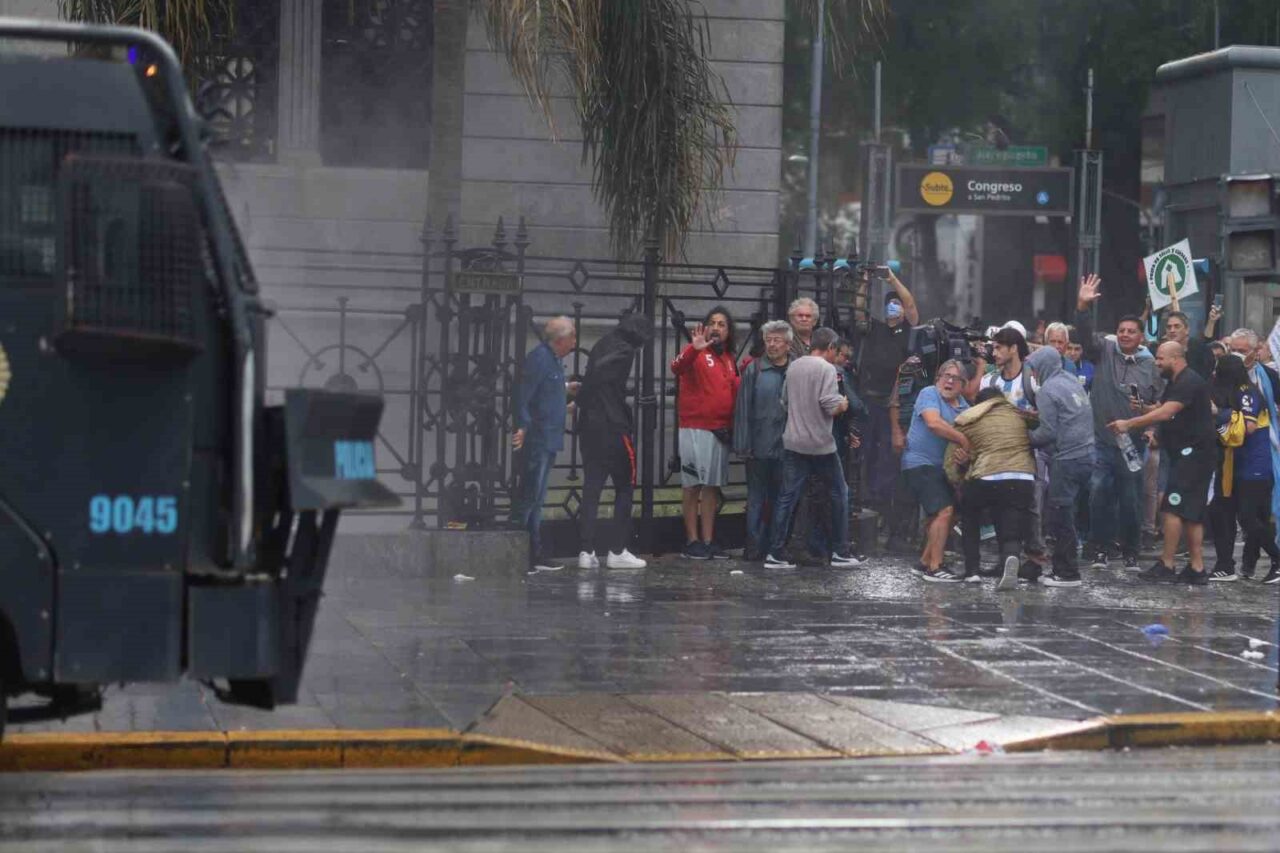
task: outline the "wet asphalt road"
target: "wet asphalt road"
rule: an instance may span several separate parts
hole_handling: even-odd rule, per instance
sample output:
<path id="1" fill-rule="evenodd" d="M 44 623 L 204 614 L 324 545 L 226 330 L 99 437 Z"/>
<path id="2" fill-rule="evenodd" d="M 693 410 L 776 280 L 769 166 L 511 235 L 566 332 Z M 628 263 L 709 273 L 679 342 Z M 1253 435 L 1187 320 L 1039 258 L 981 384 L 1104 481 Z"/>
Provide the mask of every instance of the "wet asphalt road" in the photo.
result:
<path id="1" fill-rule="evenodd" d="M 44 851 L 308 851 L 468 851 L 685 850 L 700 851 L 788 850 L 1133 851 L 1275 850 L 1280 836 L 1280 746 L 1211 749 L 975 756 L 917 759 L 480 769 L 415 772 L 116 772 L 0 775 L 0 850 Z"/>
<path id="2" fill-rule="evenodd" d="M 722 561 L 695 563 L 665 556 L 644 570 L 528 573 L 515 566 L 424 566 L 410 537 L 339 541 L 298 705 L 267 712 L 222 705 L 201 685 L 133 686 L 111 691 L 101 712 L 60 721 L 17 722 L 12 730 L 174 730 L 430 726 L 467 727 L 505 694 L 782 691 L 826 693 L 1016 714 L 1080 719 L 1103 713 L 1276 708 L 1276 613 L 1280 587 L 1241 582 L 1197 588 L 1143 585 L 1117 565 L 1103 571 L 1083 570 L 1087 585 L 1078 589 L 1029 588 L 997 594 L 991 584 L 927 585 L 912 574 L 908 557 L 883 557 L 855 570 L 806 569 L 766 572 L 757 564 Z M 1149 637 L 1140 629 L 1156 622 L 1168 628 L 1168 638 Z"/>

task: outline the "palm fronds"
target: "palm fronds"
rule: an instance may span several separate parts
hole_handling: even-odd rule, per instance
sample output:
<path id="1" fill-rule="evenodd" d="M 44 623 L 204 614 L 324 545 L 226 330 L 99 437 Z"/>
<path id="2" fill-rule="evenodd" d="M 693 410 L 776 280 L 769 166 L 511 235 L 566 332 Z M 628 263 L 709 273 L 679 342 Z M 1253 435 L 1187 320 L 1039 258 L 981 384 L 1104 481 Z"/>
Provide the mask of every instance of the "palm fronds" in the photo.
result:
<path id="1" fill-rule="evenodd" d="M 885 36 L 885 24 L 890 0 L 825 0 L 825 11 L 823 24 L 825 28 L 825 44 L 835 73 L 842 74 L 848 64 L 851 53 L 864 45 L 881 43 Z M 819 25 L 818 16 L 819 0 L 788 0 L 811 32 Z"/>
<path id="2" fill-rule="evenodd" d="M 620 257 L 632 256 L 648 234 L 660 240 L 669 255 L 678 252 L 701 209 L 706 195 L 718 190 L 734 159 L 736 130 L 727 91 L 708 60 L 706 19 L 692 14 L 687 0 L 480 0 L 490 39 L 506 54 L 513 74 L 550 119 L 550 93 L 555 82 L 567 83 L 583 134 L 583 160 L 592 165 L 594 193 L 608 213 L 612 242 Z"/>
<path id="3" fill-rule="evenodd" d="M 215 22 L 231 23 L 234 0 L 59 0 L 60 15 L 70 21 L 132 25 L 156 31 L 171 44 L 188 72 L 193 77 L 203 77 L 209 54 L 208 49 L 213 39 Z"/>

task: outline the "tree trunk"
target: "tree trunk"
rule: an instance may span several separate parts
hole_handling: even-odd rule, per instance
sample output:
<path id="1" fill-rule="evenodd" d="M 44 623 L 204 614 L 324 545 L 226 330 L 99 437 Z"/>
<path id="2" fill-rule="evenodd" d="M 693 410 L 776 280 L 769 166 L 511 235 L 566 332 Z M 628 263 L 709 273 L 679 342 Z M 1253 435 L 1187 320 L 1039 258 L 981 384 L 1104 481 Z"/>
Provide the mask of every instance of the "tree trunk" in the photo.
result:
<path id="1" fill-rule="evenodd" d="M 462 173 L 461 169 L 464 103 L 466 44 L 470 5 L 469 0 L 434 0 L 434 41 L 432 49 L 433 66 L 431 104 L 431 131 L 429 163 L 427 212 L 434 229 L 442 228 L 447 217 L 452 215 L 456 218 L 460 212 Z"/>

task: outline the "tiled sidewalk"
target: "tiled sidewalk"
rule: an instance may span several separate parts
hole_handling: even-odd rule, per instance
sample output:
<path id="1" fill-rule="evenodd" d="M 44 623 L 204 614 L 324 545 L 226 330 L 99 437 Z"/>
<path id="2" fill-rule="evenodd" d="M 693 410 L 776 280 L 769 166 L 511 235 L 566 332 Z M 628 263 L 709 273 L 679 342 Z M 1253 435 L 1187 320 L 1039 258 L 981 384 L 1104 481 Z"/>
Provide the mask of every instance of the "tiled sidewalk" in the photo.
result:
<path id="1" fill-rule="evenodd" d="M 299 704 L 269 712 L 223 705 L 202 685 L 132 686 L 110 690 L 102 711 L 61 721 L 22 722 L 23 710 L 12 712 L 12 730 L 218 730 L 300 728 L 468 727 L 505 695 L 771 693 L 810 693 L 941 706 L 998 714 L 1077 719 L 1112 713 L 1276 708 L 1276 612 L 1280 587 L 1241 583 L 1195 588 L 1142 585 L 1118 568 L 1084 572 L 1087 586 L 1077 589 L 1031 588 L 997 594 L 990 584 L 926 585 L 911 574 L 906 558 L 880 558 L 856 570 L 802 569 L 772 573 L 738 561 L 690 562 L 667 556 L 638 571 L 576 570 L 531 575 L 513 566 L 422 566 L 417 541 L 407 536 L 342 540 L 335 553 Z M 1167 638 L 1150 637 L 1140 629 L 1157 622 L 1169 629 Z M 1248 659 L 1252 639 L 1262 659 Z"/>

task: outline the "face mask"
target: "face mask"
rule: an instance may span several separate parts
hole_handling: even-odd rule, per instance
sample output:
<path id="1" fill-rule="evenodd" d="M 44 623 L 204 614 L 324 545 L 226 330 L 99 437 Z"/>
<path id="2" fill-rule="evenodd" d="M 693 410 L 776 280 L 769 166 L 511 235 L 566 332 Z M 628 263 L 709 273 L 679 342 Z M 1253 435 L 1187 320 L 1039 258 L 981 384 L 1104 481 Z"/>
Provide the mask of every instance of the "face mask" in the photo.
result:
<path id="1" fill-rule="evenodd" d="M 901 317 L 903 313 L 903 309 L 900 303 L 892 302 L 886 306 L 885 312 L 887 319 L 896 319 Z"/>

